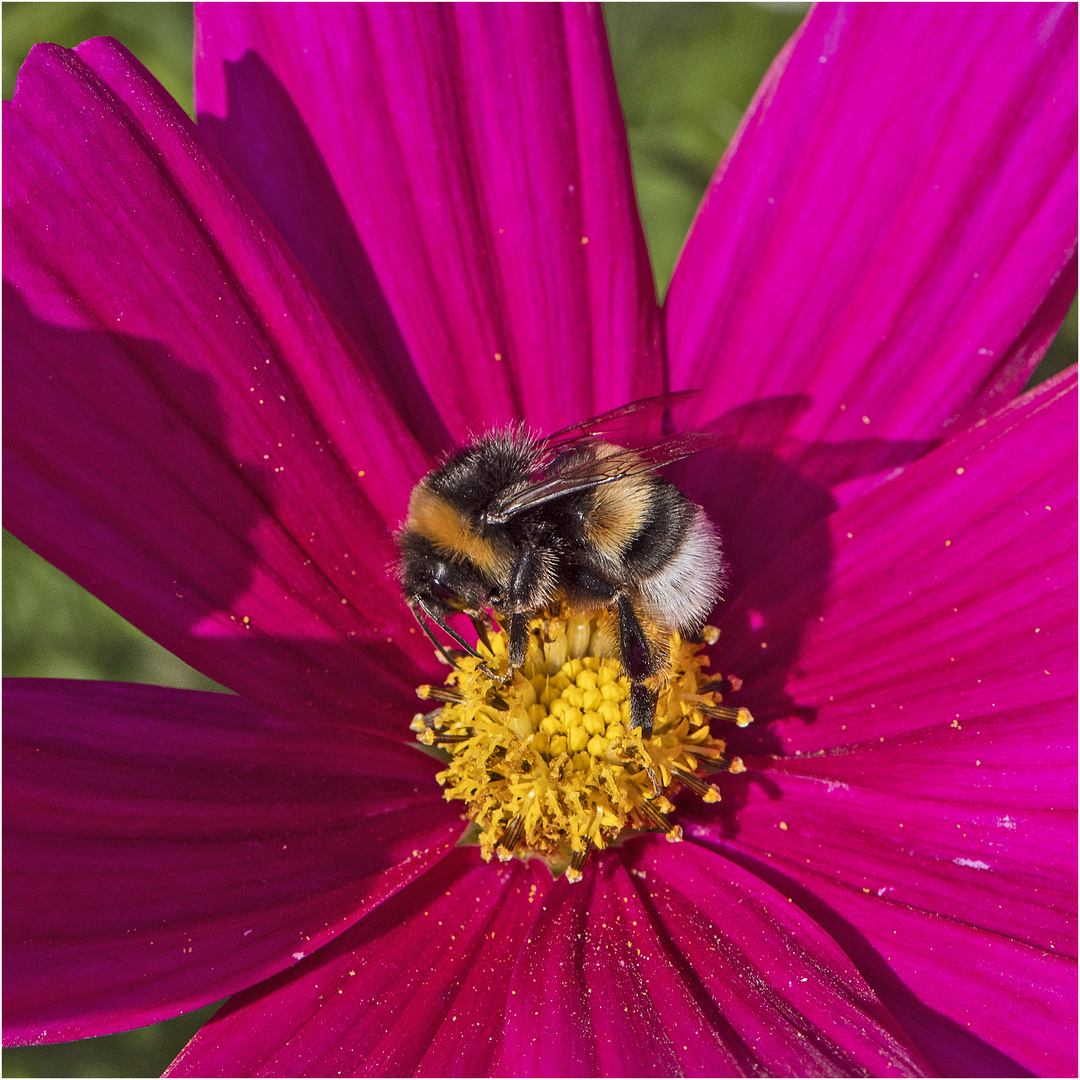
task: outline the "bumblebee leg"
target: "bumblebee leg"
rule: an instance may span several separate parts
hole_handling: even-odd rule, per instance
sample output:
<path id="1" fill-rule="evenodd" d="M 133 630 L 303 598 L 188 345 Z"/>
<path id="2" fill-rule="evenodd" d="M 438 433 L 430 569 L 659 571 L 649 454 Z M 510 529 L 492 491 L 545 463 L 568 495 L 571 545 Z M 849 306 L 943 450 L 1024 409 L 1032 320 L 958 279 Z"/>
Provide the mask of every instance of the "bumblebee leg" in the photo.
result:
<path id="1" fill-rule="evenodd" d="M 620 649 L 623 666 L 633 682 L 640 682 L 655 673 L 655 663 L 646 634 L 629 599 L 624 594 L 619 594 L 616 599 L 619 622 Z"/>
<path id="2" fill-rule="evenodd" d="M 655 715 L 656 697 L 643 683 L 633 682 L 630 690 L 631 731 L 640 727 L 644 738 L 649 738 L 652 732 Z"/>
<path id="3" fill-rule="evenodd" d="M 511 615 L 508 632 L 508 655 L 510 670 L 512 671 L 519 668 L 523 665 L 526 653 L 528 640 L 528 621 L 524 613 L 516 612 Z"/>
<path id="4" fill-rule="evenodd" d="M 549 596 L 552 584 L 553 566 L 549 557 L 544 551 L 533 546 L 524 546 L 519 552 L 515 564 L 510 572 L 508 582 L 495 609 L 511 612 L 508 630 L 508 655 L 510 670 L 518 669 L 523 665 L 527 649 L 529 615 L 536 615 L 543 607 Z"/>
<path id="5" fill-rule="evenodd" d="M 657 664 L 644 629 L 629 599 L 621 593 L 617 597 L 620 649 L 623 665 L 632 683 L 630 695 L 631 717 L 631 730 L 641 728 L 644 737 L 651 737 L 655 713 L 655 698 L 643 682 L 655 673 Z"/>
<path id="6" fill-rule="evenodd" d="M 630 703 L 631 711 L 631 729 L 641 729 L 645 738 L 651 737 L 655 714 L 655 697 L 645 684 L 646 680 L 656 674 L 660 666 L 645 631 L 630 599 L 589 567 L 571 563 L 564 566 L 566 582 L 571 588 L 571 598 L 587 608 L 600 603 L 609 608 L 614 607 L 618 616 L 620 656 L 624 670 L 631 681 Z"/>

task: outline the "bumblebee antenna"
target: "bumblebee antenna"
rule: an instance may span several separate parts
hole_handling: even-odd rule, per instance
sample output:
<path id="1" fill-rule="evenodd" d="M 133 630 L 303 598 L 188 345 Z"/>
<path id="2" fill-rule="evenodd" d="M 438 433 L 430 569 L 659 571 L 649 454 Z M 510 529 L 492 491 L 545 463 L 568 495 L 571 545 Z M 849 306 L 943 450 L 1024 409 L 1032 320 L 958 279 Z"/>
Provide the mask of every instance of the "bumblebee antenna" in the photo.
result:
<path id="1" fill-rule="evenodd" d="M 475 648 L 467 643 L 465 639 L 448 625 L 443 618 L 436 616 L 428 607 L 421 598 L 416 597 L 415 602 L 429 619 L 438 626 L 459 646 L 469 655 L 478 659 L 483 659 Z"/>
<path id="2" fill-rule="evenodd" d="M 452 667 L 456 666 L 443 644 L 434 634 L 418 609 L 418 601 L 410 600 L 408 605 L 419 626 L 445 662 Z"/>
<path id="3" fill-rule="evenodd" d="M 488 667 L 480 653 L 446 623 L 444 619 L 434 614 L 419 596 L 413 596 L 409 602 L 409 606 L 422 629 L 444 660 L 452 667 L 457 666 L 443 644 L 436 636 L 420 613 L 440 628 L 469 655 L 481 661 L 481 670 L 493 680 L 497 678 Z"/>

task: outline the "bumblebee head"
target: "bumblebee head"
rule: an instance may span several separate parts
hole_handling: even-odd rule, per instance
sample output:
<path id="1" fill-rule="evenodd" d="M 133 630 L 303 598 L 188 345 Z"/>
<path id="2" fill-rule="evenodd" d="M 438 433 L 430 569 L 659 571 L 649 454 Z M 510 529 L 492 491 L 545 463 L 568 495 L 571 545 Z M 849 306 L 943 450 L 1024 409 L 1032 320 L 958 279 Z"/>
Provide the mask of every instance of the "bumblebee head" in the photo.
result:
<path id="1" fill-rule="evenodd" d="M 455 661 L 435 634 L 430 623 L 442 629 L 465 653 L 481 659 L 478 651 L 447 623 L 448 616 L 464 612 L 468 614 L 481 640 L 486 642 L 481 615 L 482 610 L 491 600 L 493 587 L 475 565 L 458 555 L 453 556 L 440 550 L 429 539 L 406 527 L 397 537 L 400 550 L 399 575 L 406 600 L 420 627 L 448 664 Z"/>
<path id="2" fill-rule="evenodd" d="M 447 556 L 438 550 L 428 539 L 413 532 L 406 531 L 399 538 L 400 553 L 399 574 L 405 596 L 440 618 L 464 611 L 478 611 L 489 602 L 493 589 L 492 585 L 480 571 L 467 559 Z"/>

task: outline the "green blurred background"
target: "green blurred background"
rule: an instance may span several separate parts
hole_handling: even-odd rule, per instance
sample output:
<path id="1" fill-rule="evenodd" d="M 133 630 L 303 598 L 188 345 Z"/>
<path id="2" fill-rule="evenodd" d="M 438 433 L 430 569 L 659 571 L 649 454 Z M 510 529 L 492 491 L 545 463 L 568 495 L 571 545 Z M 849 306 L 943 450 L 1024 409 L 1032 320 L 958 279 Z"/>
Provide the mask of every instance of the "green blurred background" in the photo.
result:
<path id="1" fill-rule="evenodd" d="M 637 192 L 659 291 L 665 293 L 676 257 L 706 185 L 768 65 L 806 13 L 805 4 L 693 4 L 635 3 L 604 5 L 617 80 L 628 129 Z M 218 687 L 140 633 L 5 532 L 3 539 L 3 675 L 121 680 L 206 689 Z M 190 113 L 192 109 L 192 6 L 184 3 L 3 3 L 3 97 L 11 98 L 17 70 L 33 42 L 49 40 L 69 47 L 93 36 L 112 35 L 132 50 Z M 183 1018 L 122 1034 L 53 1046 L 14 1048 L 3 1053 L 3 1075 L 15 1077 L 71 1076 L 86 1077 L 159 1075 L 191 1035 L 214 1011 L 211 1006 Z M 1065 324 L 1032 381 L 1037 382 L 1075 362 L 1077 355 L 1077 307 L 1075 299 Z"/>

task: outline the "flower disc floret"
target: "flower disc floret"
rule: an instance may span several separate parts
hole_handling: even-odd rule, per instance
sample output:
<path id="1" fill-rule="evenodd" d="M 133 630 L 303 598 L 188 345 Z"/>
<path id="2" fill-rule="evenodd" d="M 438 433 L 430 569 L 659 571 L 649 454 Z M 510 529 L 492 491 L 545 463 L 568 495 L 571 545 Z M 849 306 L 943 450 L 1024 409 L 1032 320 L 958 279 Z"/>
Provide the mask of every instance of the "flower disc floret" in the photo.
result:
<path id="1" fill-rule="evenodd" d="M 685 786 L 710 803 L 719 800 L 720 792 L 702 776 L 709 771 L 743 771 L 742 761 L 726 757 L 724 741 L 712 737 L 707 720 L 714 715 L 745 724 L 751 720 L 748 712 L 720 706 L 721 691 L 732 688 L 732 680 L 709 681 L 703 643 L 670 636 L 668 670 L 655 680 L 656 717 L 650 738 L 630 726 L 630 682 L 614 654 L 606 621 L 572 614 L 537 618 L 530 623 L 529 645 L 523 667 L 510 673 L 505 632 L 496 627 L 482 658 L 462 657 L 444 687 L 420 687 L 419 696 L 444 702 L 440 710 L 413 718 L 420 742 L 444 749 L 449 765 L 437 778 L 448 800 L 463 800 L 484 859 L 541 856 L 556 870 L 577 881 L 590 850 L 609 846 L 629 831 L 663 831 L 671 841 L 681 840 L 681 829 L 670 820 L 672 795 Z"/>

